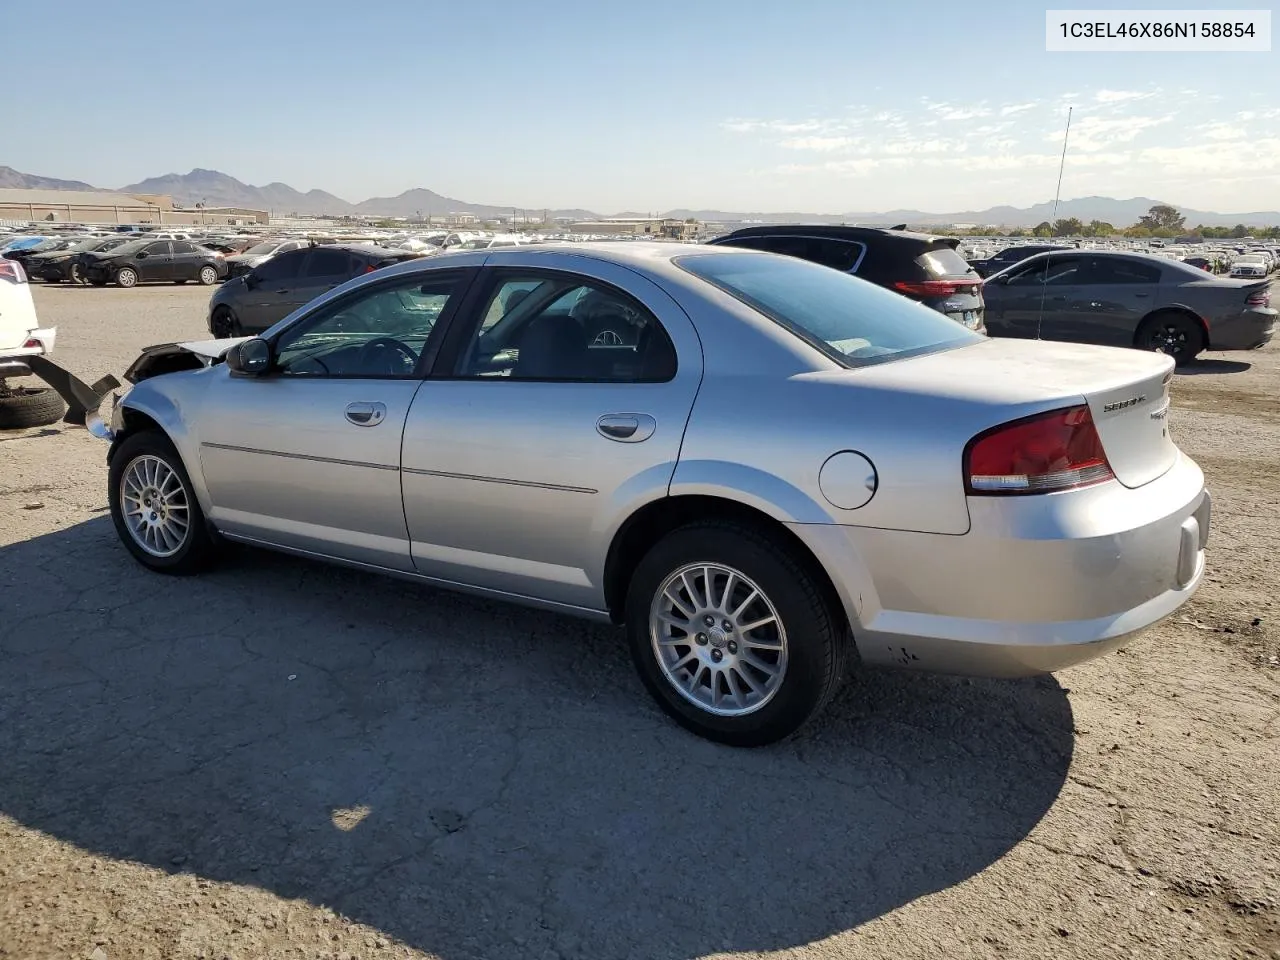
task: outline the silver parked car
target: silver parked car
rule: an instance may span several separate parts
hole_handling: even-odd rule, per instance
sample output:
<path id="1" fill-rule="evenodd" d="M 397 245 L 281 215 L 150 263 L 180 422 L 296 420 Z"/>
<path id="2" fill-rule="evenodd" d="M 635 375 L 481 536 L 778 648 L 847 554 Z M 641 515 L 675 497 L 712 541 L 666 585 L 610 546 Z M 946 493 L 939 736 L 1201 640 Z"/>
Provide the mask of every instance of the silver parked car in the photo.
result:
<path id="1" fill-rule="evenodd" d="M 162 346 L 145 351 L 126 376 L 135 384 L 96 432 L 111 437 L 109 502 L 121 541 L 149 569 L 187 574 L 206 564 L 223 538 L 625 625 L 637 671 L 662 708 L 691 731 L 729 744 L 762 745 L 790 734 L 822 707 L 854 661 L 1001 677 L 1057 670 L 1114 649 L 1185 602 L 1202 580 L 1210 505 L 1201 470 L 1174 445 L 1166 425 L 1173 360 L 1159 354 L 1062 343 L 990 340 L 885 289 L 801 259 L 721 247 L 637 242 L 535 246 L 461 253 L 410 262 L 356 279 L 306 305 L 259 337 Z"/>

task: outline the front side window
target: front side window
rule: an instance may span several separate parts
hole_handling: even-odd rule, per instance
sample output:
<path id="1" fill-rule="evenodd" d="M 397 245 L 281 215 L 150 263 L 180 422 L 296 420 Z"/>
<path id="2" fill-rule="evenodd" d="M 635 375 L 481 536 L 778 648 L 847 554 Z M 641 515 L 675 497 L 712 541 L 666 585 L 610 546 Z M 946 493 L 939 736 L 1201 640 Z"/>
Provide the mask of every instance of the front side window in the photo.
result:
<path id="1" fill-rule="evenodd" d="M 420 357 L 435 326 L 459 286 L 459 273 L 438 273 L 369 288 L 327 305 L 281 334 L 276 343 L 276 370 L 283 375 L 340 378 L 405 378 L 414 376 Z"/>
<path id="2" fill-rule="evenodd" d="M 481 311 L 481 321 L 472 340 L 458 361 L 457 376 L 470 377 L 589 382 L 663 382 L 675 376 L 676 354 L 667 333 L 648 310 L 618 290 L 565 275 L 538 277 L 511 275 L 496 284 Z"/>
<path id="3" fill-rule="evenodd" d="M 720 253 L 679 257 L 674 263 L 750 306 L 843 365 L 860 366 L 934 352 L 946 348 L 985 341 L 985 337 L 969 331 L 942 314 L 882 288 L 849 275 L 798 259 L 757 257 L 746 254 Z"/>
<path id="4" fill-rule="evenodd" d="M 260 282 L 269 283 L 291 280 L 298 276 L 302 263 L 306 255 L 305 251 L 295 251 L 274 257 L 257 266 L 253 271 L 254 275 Z"/>

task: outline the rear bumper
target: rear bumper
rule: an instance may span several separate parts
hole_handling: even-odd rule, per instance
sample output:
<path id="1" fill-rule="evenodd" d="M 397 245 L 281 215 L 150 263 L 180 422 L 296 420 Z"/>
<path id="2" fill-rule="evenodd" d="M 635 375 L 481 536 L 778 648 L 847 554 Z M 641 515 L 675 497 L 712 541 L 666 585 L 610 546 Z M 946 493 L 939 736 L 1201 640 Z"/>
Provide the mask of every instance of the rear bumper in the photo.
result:
<path id="1" fill-rule="evenodd" d="M 1213 321 L 1209 328 L 1209 348 L 1213 350 L 1251 350 L 1265 345 L 1274 339 L 1278 314 L 1274 308 L 1260 307 L 1243 311 L 1231 317 Z"/>
<path id="2" fill-rule="evenodd" d="M 1131 491 L 1115 482 L 1068 493 L 1022 498 L 970 498 L 973 529 L 960 537 L 823 525 L 790 525 L 830 571 L 849 612 L 858 651 L 865 662 L 960 674 L 1011 678 L 1054 671 L 1107 653 L 1176 610 L 1196 591 L 1203 575 L 1211 506 L 1199 466 L 1184 456 L 1158 480 Z M 843 573 L 863 571 L 843 582 Z"/>
<path id="3" fill-rule="evenodd" d="M 56 341 L 57 332 L 56 328 L 39 328 L 31 330 L 26 334 L 25 341 L 35 340 L 38 345 L 31 347 L 21 347 L 0 351 L 0 377 L 17 377 L 31 375 L 32 371 L 27 361 L 29 357 L 45 355 L 53 351 Z"/>

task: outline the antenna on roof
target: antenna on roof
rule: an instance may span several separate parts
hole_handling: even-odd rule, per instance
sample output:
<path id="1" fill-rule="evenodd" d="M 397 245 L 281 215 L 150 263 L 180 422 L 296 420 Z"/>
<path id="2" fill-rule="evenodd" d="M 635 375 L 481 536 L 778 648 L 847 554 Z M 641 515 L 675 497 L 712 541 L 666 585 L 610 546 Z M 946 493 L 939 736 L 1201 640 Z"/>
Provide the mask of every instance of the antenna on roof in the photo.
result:
<path id="1" fill-rule="evenodd" d="M 1050 221 L 1051 229 L 1055 221 L 1059 203 L 1071 120 L 1073 107 L 1069 107 L 1056 191 Z M 1047 292 L 1048 272 L 1053 254 L 1049 253 L 1045 255 L 1045 269 L 1042 278 L 1042 291 L 1037 323 L 1037 334 L 1036 339 L 1041 339 L 1041 331 L 1043 319 L 1044 307 Z"/>

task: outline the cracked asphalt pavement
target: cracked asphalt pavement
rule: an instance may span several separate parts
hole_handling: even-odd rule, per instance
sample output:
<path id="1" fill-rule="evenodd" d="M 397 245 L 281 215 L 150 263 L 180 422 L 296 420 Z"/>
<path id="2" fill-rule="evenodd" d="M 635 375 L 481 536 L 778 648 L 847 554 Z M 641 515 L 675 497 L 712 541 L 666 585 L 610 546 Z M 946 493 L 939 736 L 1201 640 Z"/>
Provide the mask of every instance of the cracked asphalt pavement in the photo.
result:
<path id="1" fill-rule="evenodd" d="M 822 723 L 776 748 L 739 752 L 696 740 L 666 721 L 644 695 L 616 631 L 271 554 L 236 549 L 215 571 L 194 580 L 147 575 L 118 544 L 106 512 L 105 445 L 66 425 L 0 435 L 0 958 L 433 958 L 996 957 L 1280 957 L 1280 631 L 1280 346 L 1248 354 L 1213 354 L 1174 384 L 1174 436 L 1206 469 L 1216 502 L 1207 581 L 1190 605 L 1118 654 L 1050 677 L 1012 683 L 865 671 L 849 683 Z M 141 345 L 202 336 L 206 290 L 36 287 L 41 321 L 59 326 L 58 358 L 87 380 L 123 370 Z"/>

